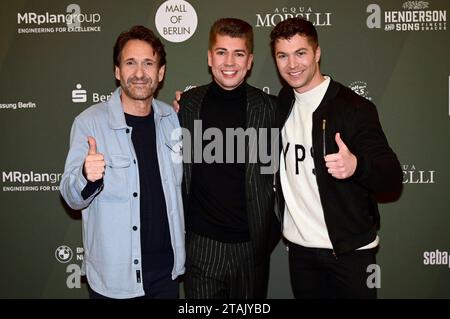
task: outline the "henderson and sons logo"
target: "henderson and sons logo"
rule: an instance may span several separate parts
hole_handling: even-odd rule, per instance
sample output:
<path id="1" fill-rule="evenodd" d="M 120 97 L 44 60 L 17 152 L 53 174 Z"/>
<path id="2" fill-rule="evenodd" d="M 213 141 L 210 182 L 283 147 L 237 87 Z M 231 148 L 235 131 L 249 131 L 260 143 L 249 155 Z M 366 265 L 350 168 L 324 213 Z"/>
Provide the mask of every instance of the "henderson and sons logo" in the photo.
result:
<path id="1" fill-rule="evenodd" d="M 388 11 L 382 11 L 380 5 L 376 4 L 371 4 L 367 6 L 367 13 L 369 13 L 366 23 L 369 29 L 379 29 L 383 28 L 386 31 L 443 31 L 447 29 L 446 22 L 446 18 L 447 10 L 443 9 L 436 9 L 430 10 L 430 6 L 429 2 L 423 1 L 407 1 L 403 3 L 402 10 Z"/>
<path id="2" fill-rule="evenodd" d="M 66 7 L 66 13 L 53 13 L 45 12 L 41 13 L 31 12 L 17 13 L 17 21 L 18 27 L 17 31 L 19 34 L 42 33 L 63 33 L 70 32 L 68 33 L 81 32 L 101 32 L 101 27 L 97 24 L 101 21 L 101 17 L 100 13 L 82 13 L 79 4 L 71 4 Z"/>

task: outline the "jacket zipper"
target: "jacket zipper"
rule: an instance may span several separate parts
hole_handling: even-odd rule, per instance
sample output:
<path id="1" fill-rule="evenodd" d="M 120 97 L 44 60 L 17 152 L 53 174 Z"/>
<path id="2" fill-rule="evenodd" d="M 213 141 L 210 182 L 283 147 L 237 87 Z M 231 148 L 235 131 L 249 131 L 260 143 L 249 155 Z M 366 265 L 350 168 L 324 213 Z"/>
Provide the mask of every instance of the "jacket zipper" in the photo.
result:
<path id="1" fill-rule="evenodd" d="M 326 124 L 326 119 L 323 119 L 322 122 L 322 136 L 323 152 L 323 157 L 327 156 L 326 155 L 326 145 L 325 140 Z"/>

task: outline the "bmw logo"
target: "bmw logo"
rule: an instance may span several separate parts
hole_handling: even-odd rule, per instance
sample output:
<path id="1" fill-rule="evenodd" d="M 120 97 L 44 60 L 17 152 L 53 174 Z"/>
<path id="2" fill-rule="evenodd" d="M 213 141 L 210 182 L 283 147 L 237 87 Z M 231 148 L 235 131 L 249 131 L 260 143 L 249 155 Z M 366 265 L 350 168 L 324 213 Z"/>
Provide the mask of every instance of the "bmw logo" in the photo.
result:
<path id="1" fill-rule="evenodd" d="M 63 245 L 61 246 L 60 246 L 56 249 L 55 254 L 56 259 L 61 263 L 65 263 L 69 262 L 72 258 L 73 257 L 73 253 L 70 247 Z"/>

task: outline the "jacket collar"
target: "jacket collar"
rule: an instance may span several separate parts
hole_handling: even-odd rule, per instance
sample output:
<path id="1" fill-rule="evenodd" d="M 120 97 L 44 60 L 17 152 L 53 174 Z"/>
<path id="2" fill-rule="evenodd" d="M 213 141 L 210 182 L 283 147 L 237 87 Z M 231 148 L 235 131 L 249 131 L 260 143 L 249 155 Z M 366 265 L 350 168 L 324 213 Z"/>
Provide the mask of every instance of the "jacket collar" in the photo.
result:
<path id="1" fill-rule="evenodd" d="M 246 94 L 247 102 L 247 112 L 255 108 L 261 107 L 261 102 L 259 94 L 253 94 L 258 91 L 256 89 L 247 83 L 245 83 Z M 199 115 L 204 96 L 205 96 L 207 91 L 211 85 L 211 83 L 197 88 L 198 92 L 199 99 L 199 103 L 188 103 L 184 106 L 186 110 L 194 113 Z"/>
<path id="2" fill-rule="evenodd" d="M 282 109 L 281 111 L 284 119 L 286 117 L 289 115 L 289 111 L 295 98 L 294 90 L 290 86 L 286 86 L 282 88 L 279 94 L 279 98 Z M 340 89 L 340 85 L 336 82 L 335 82 L 330 75 L 330 83 L 328 88 L 321 102 L 314 113 L 321 113 L 329 102 L 335 98 L 338 93 Z"/>
<path id="3" fill-rule="evenodd" d="M 330 78 L 330 83 L 326 92 L 321 102 L 314 113 L 321 114 L 326 107 L 326 106 L 330 101 L 334 100 L 338 93 L 340 89 L 340 85 L 336 82 L 329 76 Z"/>
<path id="4" fill-rule="evenodd" d="M 117 87 L 108 101 L 108 117 L 109 125 L 111 129 L 124 129 L 128 127 L 126 123 L 124 112 L 120 96 L 121 96 L 121 87 Z M 153 97 L 152 106 L 153 110 L 157 116 L 161 117 L 165 117 L 171 115 L 172 111 L 169 106 L 164 105 L 154 98 Z"/>

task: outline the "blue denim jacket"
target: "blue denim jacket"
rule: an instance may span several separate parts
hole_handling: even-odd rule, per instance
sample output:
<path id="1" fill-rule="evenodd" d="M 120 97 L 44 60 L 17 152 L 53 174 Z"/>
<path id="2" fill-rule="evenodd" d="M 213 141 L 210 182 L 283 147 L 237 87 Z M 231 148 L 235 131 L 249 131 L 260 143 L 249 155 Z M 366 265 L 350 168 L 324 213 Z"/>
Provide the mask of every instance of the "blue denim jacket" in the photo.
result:
<path id="1" fill-rule="evenodd" d="M 142 280 L 140 234 L 140 190 L 138 165 L 131 137 L 132 127 L 127 127 L 120 97 L 121 89 L 117 88 L 108 102 L 93 105 L 75 118 L 71 131 L 70 146 L 60 187 L 61 194 L 71 208 L 82 211 L 84 256 L 83 270 L 87 277 L 89 284 L 94 291 L 111 298 L 130 298 L 144 295 Z M 152 107 L 155 115 L 158 160 L 166 204 L 172 246 L 174 253 L 174 266 L 172 272 L 173 279 L 184 273 L 185 255 L 185 233 L 181 192 L 182 171 L 181 152 L 181 145 L 175 134 L 179 125 L 177 115 L 169 105 L 160 101 L 153 99 Z M 87 136 L 95 137 L 97 144 L 97 152 L 103 154 L 106 164 L 103 185 L 90 197 L 84 200 L 80 193 L 88 183 L 83 174 L 83 164 L 88 151 Z"/>

